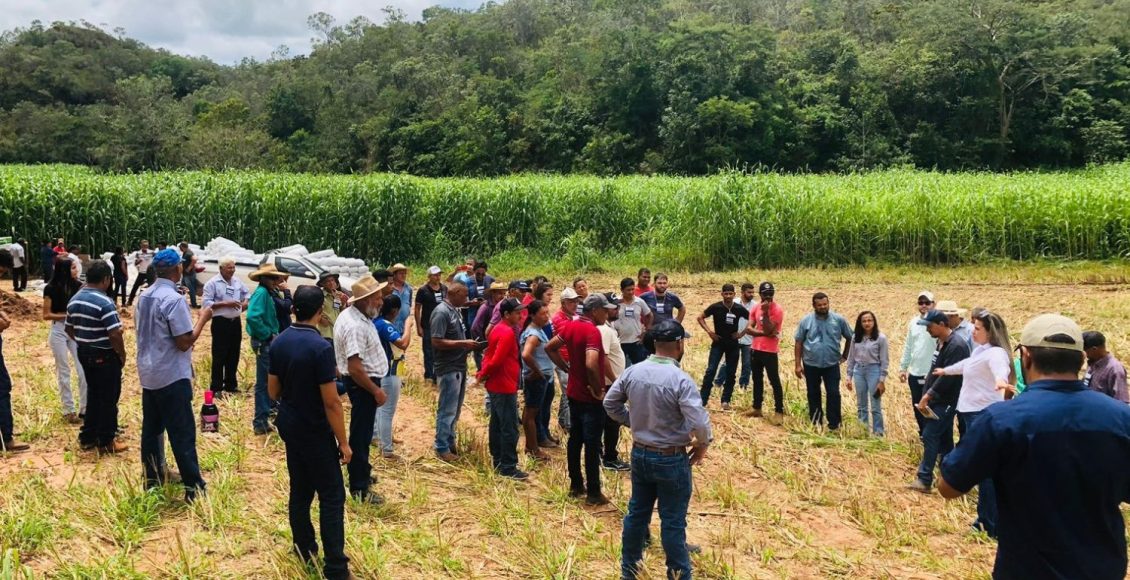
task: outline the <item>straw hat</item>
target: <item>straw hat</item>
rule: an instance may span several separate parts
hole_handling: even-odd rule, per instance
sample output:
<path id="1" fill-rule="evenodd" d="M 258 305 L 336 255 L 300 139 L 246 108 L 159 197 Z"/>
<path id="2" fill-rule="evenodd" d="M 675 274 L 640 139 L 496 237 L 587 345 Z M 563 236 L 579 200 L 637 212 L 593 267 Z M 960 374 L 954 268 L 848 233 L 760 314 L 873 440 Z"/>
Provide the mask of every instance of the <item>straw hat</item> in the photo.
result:
<path id="1" fill-rule="evenodd" d="M 955 301 L 949 300 L 944 300 L 936 303 L 936 310 L 939 310 L 943 312 L 947 315 L 955 315 L 965 317 L 967 310 L 959 307 Z"/>
<path id="2" fill-rule="evenodd" d="M 394 274 L 399 271 L 407 271 L 408 269 L 403 263 L 397 263 L 388 268 L 388 272 L 391 274 Z"/>
<path id="3" fill-rule="evenodd" d="M 350 298 L 349 303 L 354 304 L 378 292 L 382 291 L 388 286 L 387 282 L 379 282 L 371 275 L 367 275 L 353 284 L 351 288 L 353 296 Z"/>
<path id="4" fill-rule="evenodd" d="M 265 276 L 269 277 L 286 279 L 289 278 L 289 274 L 278 270 L 274 263 L 269 262 L 262 265 L 248 276 L 251 281 L 259 281 L 260 278 Z"/>

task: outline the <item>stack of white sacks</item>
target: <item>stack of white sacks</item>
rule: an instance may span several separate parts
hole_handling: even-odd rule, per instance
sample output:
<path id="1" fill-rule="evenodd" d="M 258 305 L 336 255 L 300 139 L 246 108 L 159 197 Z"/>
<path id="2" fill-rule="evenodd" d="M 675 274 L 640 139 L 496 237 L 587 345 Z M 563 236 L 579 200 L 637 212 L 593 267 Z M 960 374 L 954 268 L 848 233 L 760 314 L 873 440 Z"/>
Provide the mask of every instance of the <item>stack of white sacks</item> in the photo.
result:
<path id="1" fill-rule="evenodd" d="M 371 272 L 362 259 L 338 257 L 332 248 L 311 253 L 305 246 L 299 244 L 278 249 L 278 253 L 287 255 L 303 257 L 332 273 L 356 279 L 360 278 Z M 222 237 L 216 237 L 205 246 L 203 253 L 210 259 L 214 260 L 224 256 L 233 256 L 239 264 L 258 265 L 262 258 L 262 254 L 255 254 L 250 250 L 244 249 L 234 242 Z"/>

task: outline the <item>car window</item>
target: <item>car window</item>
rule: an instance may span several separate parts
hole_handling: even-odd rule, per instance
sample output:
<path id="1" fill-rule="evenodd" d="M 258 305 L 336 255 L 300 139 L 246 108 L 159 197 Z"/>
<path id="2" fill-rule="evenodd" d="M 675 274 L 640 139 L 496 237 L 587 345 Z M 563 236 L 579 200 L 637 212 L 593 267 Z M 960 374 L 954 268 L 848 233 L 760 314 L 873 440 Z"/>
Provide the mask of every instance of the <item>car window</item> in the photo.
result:
<path id="1" fill-rule="evenodd" d="M 279 270 L 286 272 L 293 276 L 297 276 L 314 279 L 315 273 L 313 272 L 302 263 L 293 259 L 282 257 L 276 257 L 276 265 Z"/>

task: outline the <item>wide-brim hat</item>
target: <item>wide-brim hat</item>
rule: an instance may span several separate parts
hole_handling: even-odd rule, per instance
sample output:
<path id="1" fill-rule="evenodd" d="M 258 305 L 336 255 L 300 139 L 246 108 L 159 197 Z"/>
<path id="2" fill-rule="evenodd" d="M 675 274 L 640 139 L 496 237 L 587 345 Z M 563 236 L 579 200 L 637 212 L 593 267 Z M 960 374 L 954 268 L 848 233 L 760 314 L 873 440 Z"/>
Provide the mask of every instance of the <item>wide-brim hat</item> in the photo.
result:
<path id="1" fill-rule="evenodd" d="M 248 276 L 251 281 L 258 281 L 264 276 L 269 277 L 285 279 L 289 278 L 289 274 L 278 270 L 274 263 L 267 263 L 262 265 Z"/>
<path id="2" fill-rule="evenodd" d="M 351 290 L 353 295 L 349 300 L 349 304 L 354 304 L 378 292 L 382 291 L 388 286 L 388 282 L 379 282 L 371 275 L 367 275 L 360 279 L 352 285 Z"/>
<path id="3" fill-rule="evenodd" d="M 317 282 L 317 286 L 322 286 L 327 279 L 334 278 L 340 285 L 340 278 L 339 274 L 327 271 L 323 271 L 319 276 Z"/>
<path id="4" fill-rule="evenodd" d="M 966 309 L 959 307 L 955 300 L 943 300 L 936 303 L 936 309 L 941 311 L 948 315 L 955 315 L 963 317 L 967 314 Z"/>
<path id="5" fill-rule="evenodd" d="M 407 271 L 408 269 L 404 264 L 400 263 L 396 263 L 388 268 L 389 275 L 394 274 L 399 271 Z"/>

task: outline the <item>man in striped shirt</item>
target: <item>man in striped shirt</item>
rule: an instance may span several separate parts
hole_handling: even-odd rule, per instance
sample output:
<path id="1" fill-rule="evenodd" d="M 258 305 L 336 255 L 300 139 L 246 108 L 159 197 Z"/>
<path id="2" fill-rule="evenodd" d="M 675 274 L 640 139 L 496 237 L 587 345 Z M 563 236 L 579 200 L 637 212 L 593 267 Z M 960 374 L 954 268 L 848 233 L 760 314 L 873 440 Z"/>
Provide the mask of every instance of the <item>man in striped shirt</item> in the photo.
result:
<path id="1" fill-rule="evenodd" d="M 98 261 L 88 270 L 86 283 L 67 305 L 66 332 L 78 345 L 78 358 L 88 382 L 88 401 L 85 420 L 79 433 L 79 442 L 83 449 L 98 448 L 99 453 L 121 453 L 129 448 L 116 439 L 118 424 L 118 404 L 121 392 L 122 372 L 125 356 L 122 325 L 113 300 L 107 295 L 113 281 L 111 267 L 104 261 Z"/>

